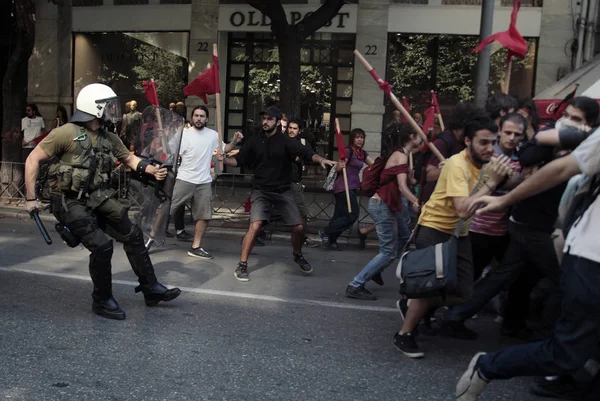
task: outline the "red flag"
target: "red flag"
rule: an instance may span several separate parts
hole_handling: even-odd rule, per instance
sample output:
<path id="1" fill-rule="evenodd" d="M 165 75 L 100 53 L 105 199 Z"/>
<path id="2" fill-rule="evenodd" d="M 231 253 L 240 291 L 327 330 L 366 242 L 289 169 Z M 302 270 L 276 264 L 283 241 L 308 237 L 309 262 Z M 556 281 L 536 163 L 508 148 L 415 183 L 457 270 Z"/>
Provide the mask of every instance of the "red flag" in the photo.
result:
<path id="1" fill-rule="evenodd" d="M 200 74 L 188 85 L 184 89 L 185 96 L 199 96 L 204 102 L 206 105 L 208 102 L 207 95 L 210 95 L 220 93 L 220 87 L 218 71 L 219 70 L 218 57 L 213 55 L 213 65 L 209 68 Z"/>
<path id="2" fill-rule="evenodd" d="M 337 124 L 335 128 L 337 146 L 338 148 L 338 155 L 340 160 L 345 160 L 347 159 L 346 148 L 344 141 L 342 132 L 338 129 Z"/>
<path id="3" fill-rule="evenodd" d="M 40 136 L 39 136 L 32 141 L 34 141 L 36 145 L 40 143 L 51 131 L 50 130 L 48 131 L 42 132 Z"/>
<path id="4" fill-rule="evenodd" d="M 507 31 L 495 33 L 484 40 L 472 51 L 474 52 L 478 52 L 484 49 L 486 46 L 494 41 L 498 41 L 502 46 L 508 49 L 508 59 L 510 60 L 513 55 L 516 55 L 522 58 L 527 54 L 528 48 L 528 44 L 517 29 L 516 25 L 517 17 L 521 4 L 520 5 L 520 0 L 514 0 L 513 5 L 513 9 L 511 15 L 511 19 L 509 27 Z"/>
<path id="5" fill-rule="evenodd" d="M 145 80 L 142 84 L 144 88 L 146 98 L 152 105 L 159 106 L 159 102 L 156 90 L 156 88 L 154 80 L 150 80 L 150 81 Z"/>
<path id="6" fill-rule="evenodd" d="M 433 129 L 434 127 L 435 108 L 433 105 L 431 106 L 425 110 L 424 115 L 423 132 L 427 135 L 429 135 L 429 131 Z"/>
<path id="7" fill-rule="evenodd" d="M 437 98 L 437 96 L 433 90 L 431 91 L 432 95 L 432 105 L 435 109 L 435 113 L 436 113 L 439 115 L 441 115 L 439 104 Z"/>
<path id="8" fill-rule="evenodd" d="M 406 97 L 403 96 L 402 99 L 402 103 L 407 112 L 410 114 L 410 106 L 408 102 Z M 406 123 L 408 120 L 402 114 L 402 122 Z"/>

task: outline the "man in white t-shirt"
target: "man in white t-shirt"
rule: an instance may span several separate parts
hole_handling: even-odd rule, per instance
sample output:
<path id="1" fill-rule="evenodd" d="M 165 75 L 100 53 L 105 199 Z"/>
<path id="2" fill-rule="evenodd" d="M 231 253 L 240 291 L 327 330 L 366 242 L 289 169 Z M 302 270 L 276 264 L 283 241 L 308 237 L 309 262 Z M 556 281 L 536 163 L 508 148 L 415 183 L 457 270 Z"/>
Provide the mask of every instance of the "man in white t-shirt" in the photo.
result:
<path id="1" fill-rule="evenodd" d="M 45 127 L 44 120 L 39 114 L 38 107 L 34 104 L 27 104 L 26 109 L 26 117 L 22 118 L 21 127 L 23 133 L 22 150 L 22 159 L 24 163 L 27 158 L 36 145 L 35 140 L 37 138 L 41 135 L 42 131 Z"/>
<path id="2" fill-rule="evenodd" d="M 600 155 L 600 130 L 595 130 L 570 155 L 557 159 L 546 165 L 514 190 L 501 197 L 486 197 L 478 199 L 472 208 L 482 204 L 486 205 L 481 211 L 499 210 L 562 183 L 579 174 L 580 186 L 572 200 L 573 204 L 565 217 L 563 230 L 566 237 L 560 284 L 561 303 L 561 316 L 555 325 L 552 337 L 535 343 L 507 347 L 493 353 L 479 353 L 474 356 L 468 368 L 457 384 L 456 396 L 458 401 L 475 401 L 491 380 L 508 379 L 517 376 L 552 376 L 571 373 L 584 366 L 587 360 L 597 352 L 600 339 L 600 252 L 597 239 L 600 232 Z M 563 148 L 578 136 L 570 130 L 554 129 L 539 134 L 538 142 L 546 144 L 558 141 Z M 585 390 L 583 400 L 598 400 L 600 396 L 600 376 L 596 376 L 589 389 Z M 580 132 L 588 131 L 590 127 L 583 127 Z"/>
<path id="3" fill-rule="evenodd" d="M 212 216 L 212 191 L 211 187 L 212 179 L 210 172 L 212 159 L 214 150 L 219 148 L 218 132 L 206 127 L 209 112 L 205 106 L 199 105 L 192 112 L 192 126 L 183 130 L 180 148 L 181 165 L 178 170 L 170 210 L 170 215 L 191 200 L 192 206 L 192 214 L 195 224 L 194 236 L 191 248 L 188 252 L 189 256 L 204 259 L 212 259 L 212 255 L 200 246 L 208 223 Z M 232 142 L 224 147 L 225 152 L 230 152 L 243 137 L 242 133 L 236 133 Z"/>

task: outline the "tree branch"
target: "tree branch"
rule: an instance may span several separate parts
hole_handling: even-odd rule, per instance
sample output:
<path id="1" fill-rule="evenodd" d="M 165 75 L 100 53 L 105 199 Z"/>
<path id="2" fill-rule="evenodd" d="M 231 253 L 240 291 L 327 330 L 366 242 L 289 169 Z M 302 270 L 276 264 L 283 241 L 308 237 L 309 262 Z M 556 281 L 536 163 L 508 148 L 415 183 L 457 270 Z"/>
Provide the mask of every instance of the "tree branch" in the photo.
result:
<path id="1" fill-rule="evenodd" d="M 304 39 L 311 35 L 335 17 L 344 4 L 346 0 L 326 0 L 322 6 L 313 13 L 306 17 L 295 26 L 299 35 Z"/>
<path id="2" fill-rule="evenodd" d="M 279 0 L 247 0 L 248 4 L 259 11 L 271 20 L 271 30 L 276 38 L 277 39 L 282 40 L 281 36 L 285 36 L 287 34 L 289 26 L 283 6 Z"/>

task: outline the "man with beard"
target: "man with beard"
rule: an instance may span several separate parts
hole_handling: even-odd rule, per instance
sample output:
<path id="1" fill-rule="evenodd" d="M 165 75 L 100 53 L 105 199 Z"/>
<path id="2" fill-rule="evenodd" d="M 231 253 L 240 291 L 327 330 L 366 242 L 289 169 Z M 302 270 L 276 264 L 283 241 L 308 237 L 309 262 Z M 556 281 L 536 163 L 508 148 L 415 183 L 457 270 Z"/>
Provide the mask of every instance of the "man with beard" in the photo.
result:
<path id="1" fill-rule="evenodd" d="M 282 133 L 280 127 L 282 114 L 279 108 L 271 106 L 261 113 L 262 119 L 262 134 L 252 137 L 233 158 L 225 158 L 224 163 L 233 167 L 244 165 L 250 166 L 254 172 L 252 183 L 251 199 L 252 203 L 250 227 L 243 240 L 240 261 L 234 273 L 235 278 L 244 282 L 249 281 L 247 261 L 257 236 L 263 223 L 269 220 L 272 209 L 276 208 L 283 218 L 284 224 L 291 226 L 292 234 L 293 258 L 304 273 L 308 274 L 312 273 L 312 267 L 304 258 L 301 251 L 305 236 L 302 220 L 291 186 L 292 178 L 292 162 L 300 155 L 304 160 L 320 163 L 322 167 L 333 166 L 335 162 L 323 158 L 301 143 L 288 137 Z"/>
<path id="2" fill-rule="evenodd" d="M 473 200 L 492 193 L 509 172 L 509 159 L 505 156 L 492 159 L 498 136 L 497 132 L 498 128 L 492 119 L 482 110 L 474 110 L 466 120 L 464 131 L 466 149 L 450 158 L 443 167 L 435 189 L 429 201 L 424 205 L 418 223 L 415 239 L 417 249 L 429 247 L 449 240 L 459 225 L 459 221 L 469 219 L 473 213 L 468 208 Z M 404 321 L 402 328 L 395 336 L 394 343 L 409 358 L 419 358 L 423 356 L 415 340 L 415 330 L 420 320 L 432 309 L 443 306 L 467 302 L 471 297 L 473 285 L 473 269 L 471 243 L 468 234 L 468 224 L 464 224 L 459 234 L 457 249 L 457 284 L 455 292 L 443 298 L 413 299 L 406 309 L 401 308 Z M 487 180 L 481 180 L 485 183 L 477 191 L 476 186 L 480 178 L 483 164 L 491 162 L 486 171 Z"/>
<path id="3" fill-rule="evenodd" d="M 210 167 L 214 150 L 219 147 L 218 132 L 206 127 L 206 123 L 209 115 L 208 109 L 201 104 L 192 110 L 192 126 L 183 130 L 180 148 L 181 163 L 174 186 L 170 212 L 170 216 L 191 200 L 192 206 L 192 216 L 195 223 L 195 227 L 192 245 L 188 252 L 188 256 L 204 259 L 212 259 L 213 257 L 210 253 L 201 247 L 201 242 L 209 221 L 212 216 L 212 209 L 211 200 L 212 196 Z M 236 133 L 232 142 L 225 146 L 225 152 L 229 152 L 244 136 L 240 133 Z M 147 248 L 152 244 L 149 240 Z"/>

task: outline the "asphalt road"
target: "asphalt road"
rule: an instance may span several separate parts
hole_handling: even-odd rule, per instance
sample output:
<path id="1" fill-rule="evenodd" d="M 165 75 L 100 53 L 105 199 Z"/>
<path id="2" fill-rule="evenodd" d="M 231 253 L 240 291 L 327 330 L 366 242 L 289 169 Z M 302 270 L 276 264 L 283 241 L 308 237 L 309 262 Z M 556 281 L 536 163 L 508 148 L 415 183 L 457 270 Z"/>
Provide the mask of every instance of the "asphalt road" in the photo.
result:
<path id="1" fill-rule="evenodd" d="M 119 246 L 113 259 L 114 295 L 128 315 L 125 321 L 109 321 L 91 313 L 91 284 L 87 272 L 88 252 L 81 248 L 71 249 L 62 244 L 57 234 L 51 230 L 55 244 L 46 246 L 32 221 L 0 218 L 0 399 L 13 400 L 291 400 L 424 401 L 453 400 L 454 385 L 475 351 L 491 351 L 511 342 L 498 335 L 498 327 L 490 315 L 468 323 L 482 335 L 476 343 L 436 337 L 423 338 L 420 343 L 427 356 L 421 360 L 409 360 L 393 347 L 392 335 L 400 326 L 400 318 L 394 307 L 397 288 L 392 267 L 385 272 L 386 286 L 372 289 L 380 299 L 372 302 L 350 300 L 343 296 L 346 285 L 375 252 L 350 249 L 339 253 L 317 248 L 304 250 L 307 259 L 313 264 L 314 274 L 306 278 L 293 263 L 289 243 L 272 243 L 256 249 L 249 262 L 251 282 L 239 283 L 232 274 L 239 257 L 239 240 L 208 235 L 203 246 L 216 256 L 212 261 L 202 261 L 186 256 L 186 244 L 172 240 L 152 256 L 159 279 L 165 284 L 182 287 L 183 293 L 176 301 L 147 309 L 140 294 L 134 294 L 135 278 Z M 517 379 L 491 384 L 482 401 L 544 400 L 527 394 L 528 379 Z"/>

